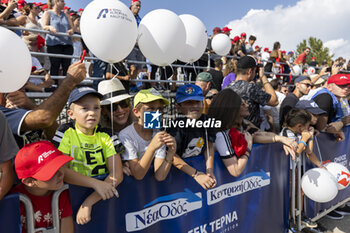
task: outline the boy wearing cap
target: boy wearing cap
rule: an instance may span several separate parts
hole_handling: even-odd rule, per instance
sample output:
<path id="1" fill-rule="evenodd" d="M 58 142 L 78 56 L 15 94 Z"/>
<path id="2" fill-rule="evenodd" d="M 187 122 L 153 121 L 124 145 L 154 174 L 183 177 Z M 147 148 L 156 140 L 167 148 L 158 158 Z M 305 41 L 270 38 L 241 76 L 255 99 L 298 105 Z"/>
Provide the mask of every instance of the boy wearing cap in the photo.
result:
<path id="1" fill-rule="evenodd" d="M 74 158 L 64 155 L 59 151 L 48 141 L 39 141 L 24 146 L 17 154 L 15 160 L 15 170 L 22 183 L 13 188 L 11 192 L 18 192 L 26 195 L 31 201 L 33 208 L 35 228 L 51 228 L 53 223 L 52 214 L 51 203 L 54 191 L 58 190 L 63 187 L 64 170 L 63 166 Z M 74 228 L 69 194 L 68 190 L 64 190 L 59 197 L 59 207 L 60 227 L 62 233 L 74 232 Z M 26 215 L 24 206 L 21 202 L 20 207 L 21 222 L 22 232 L 27 232 Z"/>
<path id="2" fill-rule="evenodd" d="M 177 149 L 173 164 L 178 168 L 195 179 L 197 183 L 205 189 L 209 189 L 216 186 L 216 179 L 213 173 L 214 153 L 214 149 L 213 144 L 216 138 L 215 133 L 213 129 L 204 127 L 198 128 L 196 125 L 192 126 L 186 122 L 193 121 L 197 122 L 201 121 L 203 122 L 209 120 L 206 114 L 202 114 L 203 108 L 203 101 L 204 97 L 201 89 L 197 85 L 189 84 L 178 88 L 176 95 L 177 108 L 180 113 L 186 116 L 176 118 L 175 121 L 180 122 L 184 122 L 188 125 L 182 128 L 178 127 L 171 127 L 169 133 L 176 138 Z M 200 155 L 204 155 L 206 163 L 206 172 L 201 172 L 187 164 L 183 159 L 190 157 L 197 156 Z"/>
<path id="3" fill-rule="evenodd" d="M 118 140 L 116 136 L 111 139 L 111 132 L 109 129 L 101 128 L 98 124 L 100 120 L 101 111 L 100 102 L 102 95 L 92 88 L 86 87 L 82 87 L 73 90 L 68 100 L 68 104 L 69 108 L 67 112 L 69 116 L 74 122 L 61 125 L 58 129 L 53 140 L 61 152 L 75 158 L 70 163 L 65 176 L 65 182 L 77 185 L 91 187 L 91 183 L 95 185 L 102 185 L 99 180 L 90 178 L 110 173 L 103 183 L 115 186 L 119 185 L 123 179 L 122 166 L 119 154 L 123 149 L 122 145 L 118 145 Z M 106 187 L 110 190 L 106 196 L 101 195 L 101 193 L 94 192 L 82 204 L 77 214 L 77 224 L 84 224 L 90 221 L 90 217 L 92 206 L 102 198 L 104 199 L 112 197 L 111 192 L 115 192 L 115 196 L 119 197 L 114 188 Z M 99 189 L 95 188 L 96 192 Z"/>
<path id="4" fill-rule="evenodd" d="M 164 180 L 169 172 L 172 165 L 173 157 L 176 151 L 176 143 L 174 138 L 169 134 L 164 131 L 160 131 L 156 129 L 143 128 L 145 112 L 150 112 L 154 117 L 158 117 L 162 112 L 165 105 L 169 105 L 169 101 L 161 96 L 161 94 L 153 88 L 142 90 L 135 95 L 133 105 L 133 112 L 138 121 L 133 123 L 121 131 L 119 134 L 120 139 L 125 147 L 125 151 L 121 154 L 124 161 L 128 161 L 132 176 L 138 180 L 142 180 L 149 169 L 154 160 L 154 170 L 155 178 L 159 181 Z"/>

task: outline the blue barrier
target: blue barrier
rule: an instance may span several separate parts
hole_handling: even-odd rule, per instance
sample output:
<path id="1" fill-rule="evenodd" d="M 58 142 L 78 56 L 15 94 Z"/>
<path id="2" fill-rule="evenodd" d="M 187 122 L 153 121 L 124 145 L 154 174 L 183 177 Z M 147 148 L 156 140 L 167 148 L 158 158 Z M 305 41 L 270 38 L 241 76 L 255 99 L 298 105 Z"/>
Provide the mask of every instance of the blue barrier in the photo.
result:
<path id="1" fill-rule="evenodd" d="M 20 203 L 18 192 L 14 194 L 11 194 L 4 197 L 0 202 L 0 226 L 1 232 L 12 233 L 21 233 L 20 214 L 19 202 Z"/>
<path id="2" fill-rule="evenodd" d="M 246 167 L 241 176 L 237 178 L 230 176 L 218 155 L 215 155 L 214 171 L 218 182 L 216 188 L 207 191 L 201 188 L 192 178 L 175 168 L 171 170 L 165 181 L 157 182 L 153 177 L 153 172 L 149 172 L 141 182 L 126 176 L 118 189 L 120 197 L 105 201 L 101 201 L 94 206 L 92 212 L 92 221 L 85 225 L 75 225 L 75 232 L 79 233 L 112 232 L 165 232 L 170 233 L 186 232 L 190 233 L 209 232 L 229 232 L 246 233 L 261 232 L 275 233 L 287 232 L 289 208 L 289 158 L 285 156 L 280 144 L 270 144 L 266 145 L 255 145 Z M 84 199 L 91 193 L 90 189 L 70 185 L 70 191 L 74 217 Z M 205 164 L 202 156 L 186 159 L 190 165 L 201 171 L 205 171 Z"/>
<path id="3" fill-rule="evenodd" d="M 318 158 L 322 158 L 323 161 L 340 163 L 347 167 L 350 171 L 350 160 L 349 156 L 350 146 L 349 142 L 350 134 L 350 126 L 348 126 L 343 128 L 344 133 L 346 139 L 341 142 L 336 142 L 334 136 L 329 134 L 321 133 L 317 138 L 317 144 L 314 140 L 314 151 Z M 350 197 L 350 186 L 345 189 L 339 191 L 337 195 L 332 201 L 325 203 L 318 203 L 306 198 L 305 206 L 306 205 L 305 211 L 306 215 L 310 218 L 314 218 L 318 213 L 323 211 L 337 204 Z M 307 159 L 305 169 L 307 170 L 314 167 Z M 319 155 L 321 151 L 321 156 Z M 319 146 L 319 148 L 316 147 Z"/>

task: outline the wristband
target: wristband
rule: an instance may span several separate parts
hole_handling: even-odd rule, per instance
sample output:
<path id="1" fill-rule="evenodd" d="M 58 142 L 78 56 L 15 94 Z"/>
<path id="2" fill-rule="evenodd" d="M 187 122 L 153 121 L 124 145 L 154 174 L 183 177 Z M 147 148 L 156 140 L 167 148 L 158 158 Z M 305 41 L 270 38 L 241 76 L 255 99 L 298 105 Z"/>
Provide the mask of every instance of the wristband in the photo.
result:
<path id="1" fill-rule="evenodd" d="M 164 159 L 166 163 L 171 164 L 172 164 L 172 161 L 168 161 L 166 158 Z"/>
<path id="2" fill-rule="evenodd" d="M 301 143 L 304 144 L 305 147 L 307 147 L 307 143 L 301 140 L 300 139 L 299 144 Z"/>
<path id="3" fill-rule="evenodd" d="M 193 179 L 194 178 L 198 175 L 198 170 L 195 170 L 195 173 L 191 175 Z"/>

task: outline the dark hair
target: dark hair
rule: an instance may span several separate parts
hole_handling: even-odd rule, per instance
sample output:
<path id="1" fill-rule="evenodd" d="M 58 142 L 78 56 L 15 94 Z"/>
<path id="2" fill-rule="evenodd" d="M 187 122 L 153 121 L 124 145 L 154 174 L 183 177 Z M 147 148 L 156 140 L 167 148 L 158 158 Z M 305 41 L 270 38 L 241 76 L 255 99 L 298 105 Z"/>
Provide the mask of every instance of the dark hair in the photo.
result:
<path id="1" fill-rule="evenodd" d="M 285 121 L 287 126 L 292 127 L 293 127 L 298 124 L 300 124 L 304 125 L 311 121 L 311 115 L 306 110 L 293 108 L 293 109 L 290 110 L 286 116 Z"/>
<path id="2" fill-rule="evenodd" d="M 221 59 L 216 59 L 214 63 L 215 67 L 218 67 L 223 65 L 223 63 Z"/>
<path id="3" fill-rule="evenodd" d="M 277 90 L 279 85 L 281 85 L 280 81 L 278 79 L 274 79 L 270 81 L 270 83 L 274 90 Z"/>
<path id="4" fill-rule="evenodd" d="M 253 40 L 256 41 L 256 37 L 254 35 L 250 35 L 249 40 Z"/>
<path id="5" fill-rule="evenodd" d="M 277 50 L 280 46 L 280 44 L 277 40 L 277 42 L 275 42 L 273 46 L 273 50 Z"/>
<path id="6" fill-rule="evenodd" d="M 244 75 L 248 74 L 249 69 L 254 69 L 252 68 L 247 68 L 245 69 L 241 68 L 237 68 L 236 73 L 236 75 L 240 75 L 238 74 Z"/>
<path id="7" fill-rule="evenodd" d="M 232 128 L 234 124 L 236 118 L 239 112 L 241 104 L 241 97 L 235 92 L 231 89 L 229 88 L 225 88 L 216 95 L 210 105 L 208 112 L 208 116 L 211 118 L 215 118 L 215 120 L 220 120 L 221 122 L 221 128 L 218 130 L 226 130 Z"/>
<path id="8" fill-rule="evenodd" d="M 33 8 L 33 6 L 36 6 L 32 3 L 27 3 L 22 9 L 23 14 L 27 16 L 31 13 L 30 12 Z"/>

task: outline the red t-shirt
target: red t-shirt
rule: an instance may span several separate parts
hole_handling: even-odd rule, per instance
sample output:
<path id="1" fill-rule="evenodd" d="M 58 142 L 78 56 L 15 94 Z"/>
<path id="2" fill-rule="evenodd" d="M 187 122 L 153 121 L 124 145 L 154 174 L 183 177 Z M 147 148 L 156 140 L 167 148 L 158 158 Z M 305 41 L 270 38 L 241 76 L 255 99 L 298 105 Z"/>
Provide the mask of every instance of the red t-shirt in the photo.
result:
<path id="1" fill-rule="evenodd" d="M 295 61 L 296 64 L 301 65 L 299 64 L 304 64 L 306 60 L 306 55 L 304 52 L 300 54 Z"/>
<path id="2" fill-rule="evenodd" d="M 36 196 L 30 193 L 25 189 L 24 184 L 21 183 L 12 189 L 10 193 L 21 193 L 26 195 L 31 200 L 33 207 L 35 223 L 35 228 L 49 228 L 53 226 L 51 202 L 54 192 L 52 192 L 46 196 Z M 60 194 L 59 201 L 59 213 L 60 219 L 67 217 L 72 215 L 72 209 L 70 201 L 70 197 L 67 189 Z M 21 223 L 22 229 L 22 233 L 26 233 L 26 216 L 24 204 L 21 201 L 20 206 Z"/>

